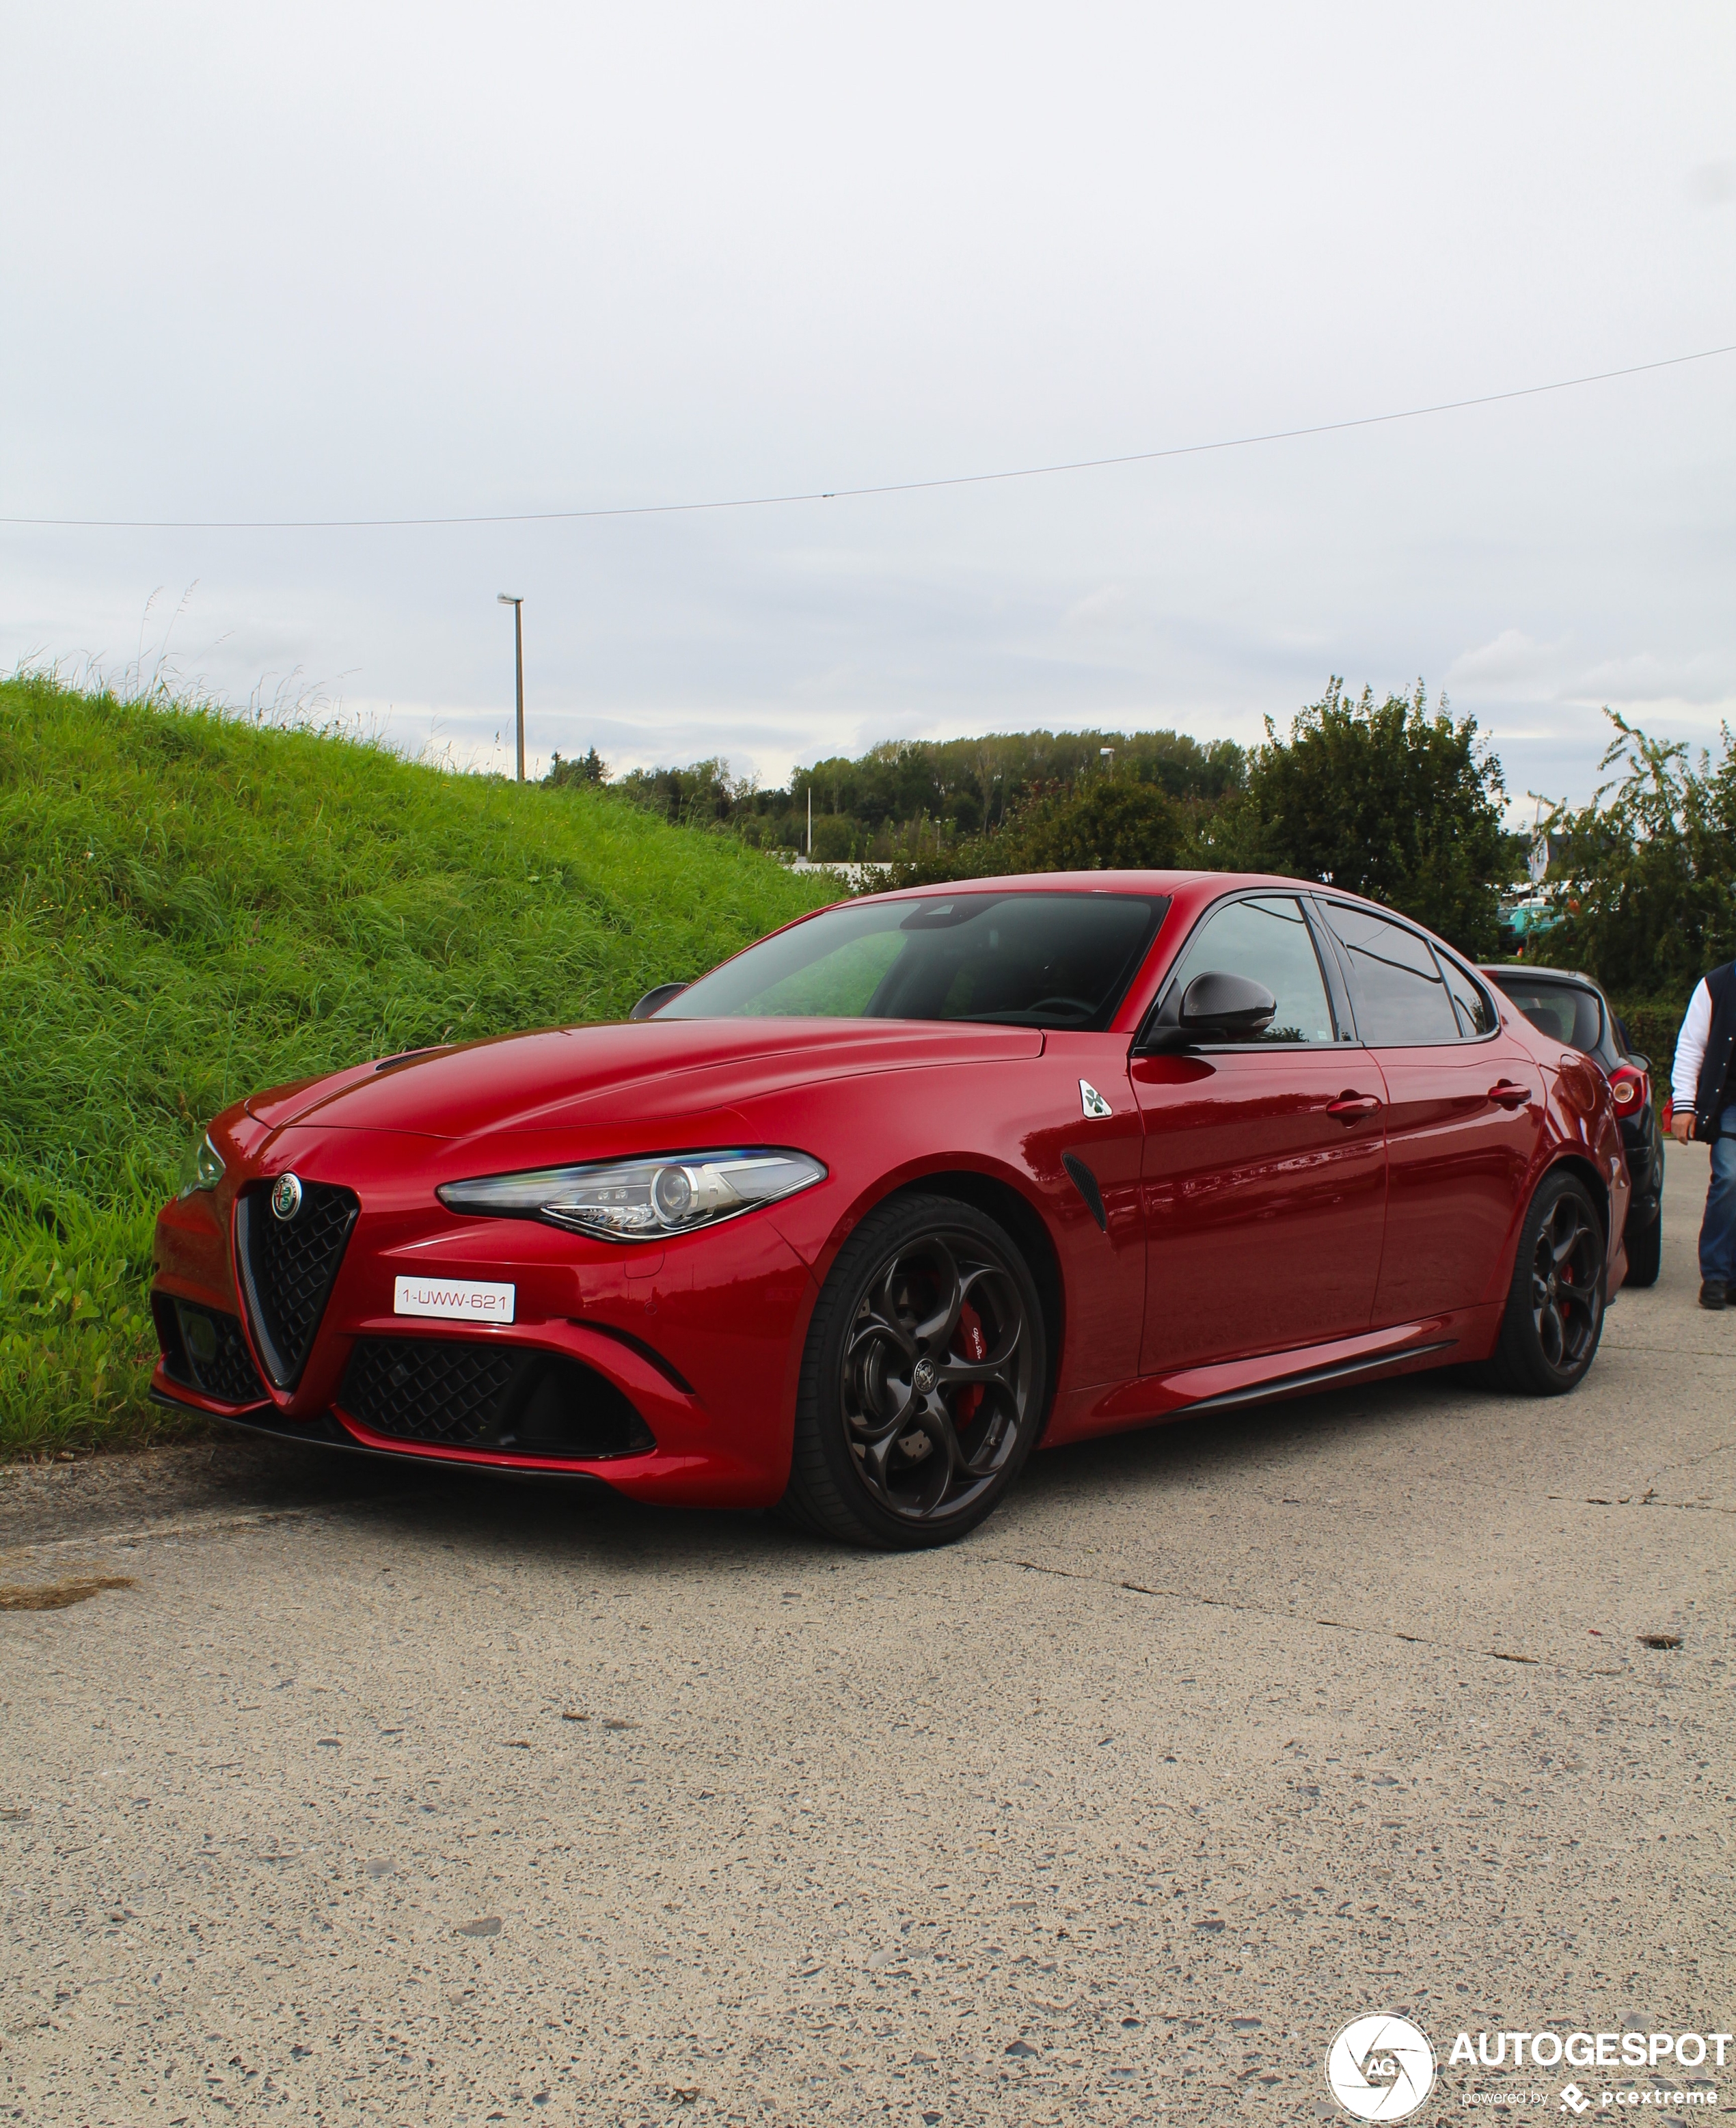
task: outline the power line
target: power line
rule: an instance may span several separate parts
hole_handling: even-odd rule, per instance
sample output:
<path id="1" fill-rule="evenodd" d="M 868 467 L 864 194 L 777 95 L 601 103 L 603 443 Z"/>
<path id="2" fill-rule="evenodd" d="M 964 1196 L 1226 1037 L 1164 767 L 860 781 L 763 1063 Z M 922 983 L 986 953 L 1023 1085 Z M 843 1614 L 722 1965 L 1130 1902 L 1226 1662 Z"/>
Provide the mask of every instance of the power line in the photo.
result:
<path id="1" fill-rule="evenodd" d="M 539 511 L 407 517 L 278 520 L 142 520 L 0 516 L 0 525 L 51 529 L 160 530 L 286 531 L 430 528 L 562 522 L 764 508 L 950 489 L 1149 463 L 1348 431 L 1495 405 L 1705 361 L 1736 353 L 1736 343 L 1698 352 L 1600 373 L 1391 412 L 1163 449 L 997 471 L 843 488 L 698 501 Z"/>

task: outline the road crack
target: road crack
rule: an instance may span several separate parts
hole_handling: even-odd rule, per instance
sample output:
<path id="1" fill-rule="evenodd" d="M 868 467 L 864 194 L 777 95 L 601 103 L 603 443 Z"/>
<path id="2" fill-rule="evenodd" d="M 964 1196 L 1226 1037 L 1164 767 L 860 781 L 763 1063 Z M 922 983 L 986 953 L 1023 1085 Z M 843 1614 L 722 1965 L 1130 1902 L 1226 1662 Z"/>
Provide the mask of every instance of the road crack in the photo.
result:
<path id="1" fill-rule="evenodd" d="M 1667 1500 L 1658 1499 L 1650 1490 L 1640 1496 L 1625 1495 L 1615 1497 L 1548 1495 L 1544 1497 L 1553 1503 L 1581 1504 L 1608 1508 L 1634 1506 L 1726 1515 L 1736 1514 L 1736 1508 L 1724 1507 L 1712 1502 Z"/>
<path id="2" fill-rule="evenodd" d="M 1698 1456 L 1684 1458 L 1680 1461 L 1662 1465 L 1648 1479 L 1641 1504 L 1695 1505 L 1702 1503 L 1655 1503 L 1654 1498 L 1658 1481 L 1672 1471 L 1696 1470 L 1705 1463 L 1736 1450 L 1736 1442 L 1721 1443 Z"/>
<path id="3" fill-rule="evenodd" d="M 1615 1673 L 1563 1659 L 1534 1656 L 1491 1648 L 1479 1648 L 1429 1636 L 1304 1613 L 1233 1598 L 1208 1595 L 1197 1591 L 1149 1584 L 1130 1579 L 1044 1564 L 1022 1557 L 973 1551 L 965 1556 L 989 1563 L 1130 1594 L 1233 1612 L 1414 1646 L 1471 1659 L 1541 1666 L 1587 1676 L 1629 1675 L 1629 1671 Z"/>
<path id="4" fill-rule="evenodd" d="M 50 1539 L 20 1539 L 0 1544 L 0 1557 L 121 1544 L 131 1545 L 152 1540 L 228 1532 L 264 1527 L 283 1522 L 333 1517 L 356 1506 L 373 1507 L 413 1497 L 409 1494 L 372 1496 L 364 1503 L 325 1503 L 235 1515 L 213 1514 Z"/>

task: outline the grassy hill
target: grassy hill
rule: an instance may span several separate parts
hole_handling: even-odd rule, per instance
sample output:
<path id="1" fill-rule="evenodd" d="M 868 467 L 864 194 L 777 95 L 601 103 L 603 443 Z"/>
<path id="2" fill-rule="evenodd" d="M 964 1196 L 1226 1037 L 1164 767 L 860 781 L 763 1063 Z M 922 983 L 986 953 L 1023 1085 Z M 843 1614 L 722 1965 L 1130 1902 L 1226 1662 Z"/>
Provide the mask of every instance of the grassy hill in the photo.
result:
<path id="1" fill-rule="evenodd" d="M 426 1043 L 621 1015 L 653 982 L 693 974 L 827 895 L 732 838 L 672 825 L 594 787 L 545 788 L 443 772 L 343 737 L 278 730 L 198 707 L 126 703 L 27 677 L 0 684 L 0 1453 L 123 1439 L 161 1428 L 143 1395 L 154 1347 L 145 1304 L 152 1222 L 209 1117 L 248 1090 Z"/>

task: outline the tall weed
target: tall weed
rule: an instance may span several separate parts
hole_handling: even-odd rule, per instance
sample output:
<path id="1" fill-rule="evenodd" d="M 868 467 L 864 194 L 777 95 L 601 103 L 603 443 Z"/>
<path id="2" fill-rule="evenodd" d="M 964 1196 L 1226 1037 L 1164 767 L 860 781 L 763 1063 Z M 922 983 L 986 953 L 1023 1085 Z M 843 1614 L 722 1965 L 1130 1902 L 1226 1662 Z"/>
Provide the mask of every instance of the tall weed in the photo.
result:
<path id="1" fill-rule="evenodd" d="M 755 937 L 830 896 L 827 889 L 729 839 L 672 825 L 589 784 L 546 787 L 444 772 L 351 735 L 272 727 L 211 706 L 81 691 L 40 675 L 0 683 L 0 1453 L 136 1437 L 158 1423 L 142 1399 L 152 1352 L 145 1306 L 152 1221 L 209 1117 L 250 1089 L 320 1074 L 369 1055 L 526 1028 L 618 1017 L 653 983 L 697 974 Z"/>

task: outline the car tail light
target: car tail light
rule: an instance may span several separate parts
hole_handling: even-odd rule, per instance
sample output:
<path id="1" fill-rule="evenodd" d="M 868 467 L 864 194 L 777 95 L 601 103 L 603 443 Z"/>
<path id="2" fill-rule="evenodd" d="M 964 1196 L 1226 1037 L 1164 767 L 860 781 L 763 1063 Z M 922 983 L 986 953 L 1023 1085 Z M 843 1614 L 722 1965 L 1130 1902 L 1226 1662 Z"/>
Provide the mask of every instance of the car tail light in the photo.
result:
<path id="1" fill-rule="evenodd" d="M 1624 1117 L 1638 1114 L 1645 1104 L 1648 1092 L 1647 1076 L 1643 1070 L 1634 1065 L 1622 1065 L 1610 1074 L 1613 1102 L 1618 1115 Z"/>

